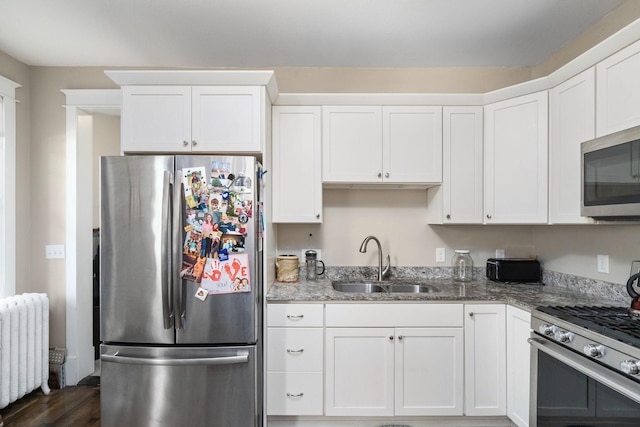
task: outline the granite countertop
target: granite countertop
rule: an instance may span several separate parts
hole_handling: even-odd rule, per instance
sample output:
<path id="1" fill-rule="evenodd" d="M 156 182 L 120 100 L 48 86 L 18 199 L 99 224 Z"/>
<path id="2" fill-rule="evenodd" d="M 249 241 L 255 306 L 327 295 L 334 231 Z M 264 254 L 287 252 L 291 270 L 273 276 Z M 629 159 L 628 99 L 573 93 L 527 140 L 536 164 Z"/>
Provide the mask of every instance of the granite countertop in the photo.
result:
<path id="1" fill-rule="evenodd" d="M 336 291 L 332 287 L 330 278 L 311 282 L 302 280 L 296 283 L 286 283 L 274 282 L 267 292 L 267 301 L 271 303 L 294 302 L 403 302 L 492 302 L 505 303 L 529 310 L 542 305 L 608 305 L 619 306 L 628 304 L 630 300 L 621 301 L 620 295 L 604 295 L 566 287 L 537 284 L 508 284 L 489 281 L 483 278 L 463 284 L 447 278 L 440 277 L 431 279 L 410 279 L 414 283 L 428 284 L 432 288 L 432 292 L 416 294 L 398 293 L 389 294 L 385 293 L 349 293 Z"/>

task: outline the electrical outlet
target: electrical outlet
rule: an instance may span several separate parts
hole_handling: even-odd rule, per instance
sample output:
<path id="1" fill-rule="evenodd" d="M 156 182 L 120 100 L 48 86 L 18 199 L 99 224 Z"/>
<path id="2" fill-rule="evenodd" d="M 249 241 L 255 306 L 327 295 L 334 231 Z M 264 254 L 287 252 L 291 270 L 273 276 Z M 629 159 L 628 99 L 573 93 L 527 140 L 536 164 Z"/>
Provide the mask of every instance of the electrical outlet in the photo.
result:
<path id="1" fill-rule="evenodd" d="M 441 262 L 445 262 L 445 248 L 436 248 L 436 261 L 437 263 Z"/>
<path id="2" fill-rule="evenodd" d="M 64 259 L 65 257 L 65 252 L 64 245 L 46 245 L 45 250 L 45 255 L 47 259 Z"/>
<path id="3" fill-rule="evenodd" d="M 309 250 L 313 250 L 316 251 L 318 260 L 322 260 L 322 254 L 321 249 L 311 248 L 301 249 L 301 255 L 300 260 L 302 264 L 305 260 L 306 256 L 305 257 L 305 252 Z"/>
<path id="4" fill-rule="evenodd" d="M 597 272 L 600 273 L 604 273 L 608 274 L 609 272 L 609 259 L 608 255 L 602 255 L 598 254 L 597 257 Z"/>
<path id="5" fill-rule="evenodd" d="M 503 249 L 496 249 L 495 256 L 497 258 L 504 258 L 505 256 L 505 250 Z"/>

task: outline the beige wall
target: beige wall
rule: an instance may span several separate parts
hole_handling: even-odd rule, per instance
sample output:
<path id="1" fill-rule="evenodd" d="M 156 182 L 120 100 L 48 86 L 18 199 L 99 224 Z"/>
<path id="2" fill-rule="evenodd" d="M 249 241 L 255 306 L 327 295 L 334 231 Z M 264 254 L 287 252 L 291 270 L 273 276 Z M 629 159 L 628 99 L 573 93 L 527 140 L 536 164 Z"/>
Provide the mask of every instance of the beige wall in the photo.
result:
<path id="1" fill-rule="evenodd" d="M 17 237 L 16 242 L 16 291 L 20 293 L 30 291 L 30 281 L 31 270 L 35 267 L 29 262 L 30 256 L 29 242 L 30 238 L 30 212 L 33 205 L 30 195 L 30 183 L 31 179 L 30 166 L 30 73 L 28 67 L 0 51 L 0 74 L 22 86 L 16 90 L 16 98 L 18 102 L 16 106 L 16 117 L 17 121 L 16 138 L 16 203 L 17 207 L 16 224 Z"/>
<path id="2" fill-rule="evenodd" d="M 628 274 L 627 264 L 634 258 L 640 258 L 636 226 L 533 227 L 519 226 L 428 226 L 425 219 L 426 197 L 424 192 L 407 190 L 387 191 L 326 190 L 324 223 L 318 226 L 282 225 L 278 227 L 278 246 L 285 252 L 312 246 L 321 248 L 327 265 L 374 265 L 374 251 L 360 255 L 356 249 L 367 234 L 377 234 L 392 257 L 392 265 L 434 265 L 435 247 L 447 247 L 447 265 L 453 248 L 464 247 L 471 248 L 476 265 L 482 265 L 497 247 L 507 249 L 507 254 L 537 253 L 549 269 L 597 278 L 593 272 L 596 254 L 610 254 L 612 273 L 603 279 L 622 283 Z M 65 346 L 65 269 L 63 260 L 46 260 L 43 253 L 45 244 L 65 244 L 65 117 L 63 89 L 109 89 L 118 87 L 103 74 L 103 68 L 29 67 L 0 52 L 0 74 L 23 85 L 18 91 L 18 160 L 17 184 L 19 237 L 16 250 L 18 261 L 18 291 L 47 292 L 51 299 L 51 345 Z M 535 69 L 522 68 L 398 69 L 276 68 L 276 77 L 281 92 L 311 93 L 316 92 L 484 92 L 524 81 L 547 73 L 581 53 L 582 46 L 589 46 L 640 15 L 636 2 L 630 1 L 621 12 L 610 17 Z"/>
<path id="3" fill-rule="evenodd" d="M 100 210 L 99 183 L 99 157 L 105 155 L 120 155 L 120 117 L 111 115 L 97 114 L 93 116 L 93 212 L 93 228 L 98 228 L 100 225 L 100 218 L 99 214 Z"/>

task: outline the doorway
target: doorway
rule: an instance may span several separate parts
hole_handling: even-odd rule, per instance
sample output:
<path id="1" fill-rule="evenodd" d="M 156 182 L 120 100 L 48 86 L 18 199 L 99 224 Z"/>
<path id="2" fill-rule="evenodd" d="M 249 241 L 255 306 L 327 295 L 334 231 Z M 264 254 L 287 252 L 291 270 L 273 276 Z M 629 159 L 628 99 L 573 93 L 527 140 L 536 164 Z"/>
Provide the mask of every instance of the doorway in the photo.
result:
<path id="1" fill-rule="evenodd" d="M 94 182 L 98 178 L 86 179 L 86 177 L 95 177 L 94 172 L 94 125 L 103 126 L 103 115 L 119 118 L 121 101 L 121 90 L 62 90 L 66 97 L 66 167 L 67 171 L 66 188 L 66 319 L 66 344 L 67 348 L 66 371 L 66 385 L 75 385 L 83 378 L 92 374 L 95 370 L 95 353 L 93 343 L 93 251 L 94 208 L 88 209 L 94 199 Z M 121 153 L 118 146 L 117 154 Z M 117 140 L 119 146 L 119 132 Z"/>

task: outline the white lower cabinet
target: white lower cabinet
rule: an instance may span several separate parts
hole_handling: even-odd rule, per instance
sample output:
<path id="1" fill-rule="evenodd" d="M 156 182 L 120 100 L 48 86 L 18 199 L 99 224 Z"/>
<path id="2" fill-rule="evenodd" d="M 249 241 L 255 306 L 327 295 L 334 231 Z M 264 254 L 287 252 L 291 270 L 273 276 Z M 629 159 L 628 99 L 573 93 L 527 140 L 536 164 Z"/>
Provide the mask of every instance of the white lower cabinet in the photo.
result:
<path id="1" fill-rule="evenodd" d="M 324 348 L 323 343 L 323 304 L 273 304 L 268 306 L 267 315 L 267 396 L 267 415 L 322 415 L 323 409 Z"/>
<path id="2" fill-rule="evenodd" d="M 506 317 L 507 345 L 506 349 L 507 379 L 507 416 L 519 427 L 527 427 L 529 423 L 530 379 L 530 346 L 527 340 L 530 336 L 531 330 L 530 324 L 531 314 L 524 310 L 511 306 L 507 306 Z"/>
<path id="3" fill-rule="evenodd" d="M 465 352 L 465 414 L 472 416 L 506 415 L 506 353 L 505 304 L 468 304 L 464 306 Z"/>
<path id="4" fill-rule="evenodd" d="M 375 304 L 330 304 L 326 306 L 325 353 L 325 415 L 330 416 L 393 416 L 462 415 L 463 363 L 462 305 L 458 304 Z"/>

